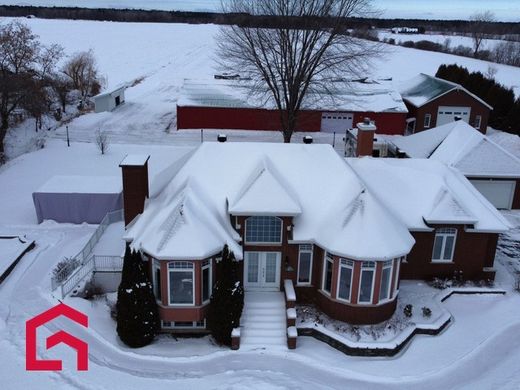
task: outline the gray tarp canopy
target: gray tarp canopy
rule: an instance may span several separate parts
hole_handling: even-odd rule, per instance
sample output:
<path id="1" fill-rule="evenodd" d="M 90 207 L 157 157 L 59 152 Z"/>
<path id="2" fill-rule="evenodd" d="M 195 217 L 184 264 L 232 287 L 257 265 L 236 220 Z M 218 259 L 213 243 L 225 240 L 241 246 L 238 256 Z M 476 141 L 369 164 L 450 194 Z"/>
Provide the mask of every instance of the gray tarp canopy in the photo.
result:
<path id="1" fill-rule="evenodd" d="M 45 220 L 52 220 L 62 223 L 71 223 L 80 224 L 85 222 L 91 224 L 99 224 L 107 213 L 122 208 L 122 185 L 120 177 L 109 177 L 95 176 L 91 177 L 81 176 L 54 176 L 32 195 L 39 224 Z"/>

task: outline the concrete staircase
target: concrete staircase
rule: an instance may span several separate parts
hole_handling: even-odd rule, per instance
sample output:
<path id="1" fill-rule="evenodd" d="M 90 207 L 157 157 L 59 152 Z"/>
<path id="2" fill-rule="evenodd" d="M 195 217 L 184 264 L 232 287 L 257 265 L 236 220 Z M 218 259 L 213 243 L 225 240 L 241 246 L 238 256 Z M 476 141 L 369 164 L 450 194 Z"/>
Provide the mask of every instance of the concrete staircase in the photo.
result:
<path id="1" fill-rule="evenodd" d="M 287 343 L 287 338 L 286 313 L 284 295 L 280 292 L 246 292 L 243 313 L 241 319 L 241 335 L 240 348 L 254 348 L 270 346 L 275 346 L 286 347 Z"/>

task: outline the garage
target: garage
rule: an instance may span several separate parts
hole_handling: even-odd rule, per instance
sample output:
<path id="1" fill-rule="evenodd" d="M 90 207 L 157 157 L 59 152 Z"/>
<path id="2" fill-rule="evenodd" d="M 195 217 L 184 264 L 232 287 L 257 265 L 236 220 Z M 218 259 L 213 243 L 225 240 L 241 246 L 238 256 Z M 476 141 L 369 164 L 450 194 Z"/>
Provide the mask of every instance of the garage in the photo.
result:
<path id="1" fill-rule="evenodd" d="M 516 186 L 516 182 L 514 181 L 479 180 L 470 179 L 471 183 L 498 209 L 511 209 L 513 202 Z"/>
<path id="2" fill-rule="evenodd" d="M 454 121 L 458 118 L 460 118 L 468 124 L 470 120 L 471 108 L 469 107 L 445 106 L 439 106 L 437 117 L 437 121 L 436 126 L 440 126 Z"/>
<path id="3" fill-rule="evenodd" d="M 353 129 L 353 120 L 354 114 L 352 113 L 332 112 L 334 113 L 323 113 L 321 121 L 321 131 L 329 133 L 345 133 L 349 129 Z"/>

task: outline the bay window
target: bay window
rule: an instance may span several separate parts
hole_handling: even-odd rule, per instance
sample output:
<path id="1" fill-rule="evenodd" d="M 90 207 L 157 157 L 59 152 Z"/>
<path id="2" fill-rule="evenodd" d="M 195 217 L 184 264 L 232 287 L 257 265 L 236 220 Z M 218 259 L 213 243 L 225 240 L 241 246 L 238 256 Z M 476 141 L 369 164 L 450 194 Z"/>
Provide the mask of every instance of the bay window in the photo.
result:
<path id="1" fill-rule="evenodd" d="M 432 256 L 432 262 L 451 262 L 453 261 L 455 246 L 457 231 L 457 229 L 451 228 L 443 228 L 441 229 L 437 229 L 436 232 Z"/>
<path id="2" fill-rule="evenodd" d="M 311 284 L 312 273 L 313 251 L 313 244 L 300 244 L 299 247 L 298 268 L 298 272 L 297 285 L 307 285 Z"/>
<path id="3" fill-rule="evenodd" d="M 169 305 L 194 305 L 194 266 L 193 262 L 178 261 L 168 263 L 169 299 Z"/>
<path id="4" fill-rule="evenodd" d="M 340 262 L 338 284 L 338 299 L 349 301 L 351 300 L 352 279 L 353 275 L 354 262 L 350 260 L 342 259 L 341 258 Z"/>
<path id="5" fill-rule="evenodd" d="M 359 290 L 359 298 L 357 302 L 367 304 L 373 303 L 372 302 L 374 279 L 376 263 L 372 261 L 362 261 L 361 278 Z"/>

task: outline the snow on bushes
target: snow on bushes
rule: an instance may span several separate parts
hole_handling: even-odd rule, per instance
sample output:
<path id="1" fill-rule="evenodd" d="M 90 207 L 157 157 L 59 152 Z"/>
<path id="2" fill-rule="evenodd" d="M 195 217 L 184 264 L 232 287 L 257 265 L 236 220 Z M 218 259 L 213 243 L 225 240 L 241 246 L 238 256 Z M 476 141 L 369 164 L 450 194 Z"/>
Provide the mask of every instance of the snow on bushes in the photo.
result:
<path id="1" fill-rule="evenodd" d="M 234 328 L 240 327 L 240 319 L 244 304 L 244 291 L 239 276 L 238 262 L 235 259 L 234 255 L 226 245 L 222 252 L 222 259 L 217 264 L 217 271 L 218 279 L 214 286 L 207 315 L 207 326 L 215 340 L 220 344 L 224 345 L 231 346 L 231 334 Z"/>
<path id="2" fill-rule="evenodd" d="M 118 295 L 116 307 L 117 311 L 117 332 L 121 340 L 130 347 L 135 348 L 144 347 L 152 342 L 159 329 L 160 323 L 158 309 L 152 286 L 149 280 L 146 270 L 140 257 L 139 253 L 130 251 L 128 245 L 125 254 L 121 283 L 118 290 Z"/>

